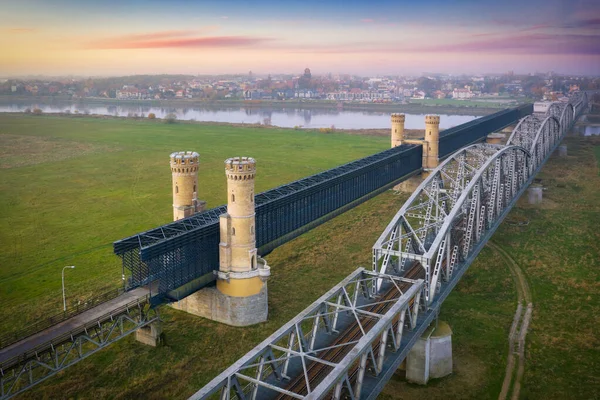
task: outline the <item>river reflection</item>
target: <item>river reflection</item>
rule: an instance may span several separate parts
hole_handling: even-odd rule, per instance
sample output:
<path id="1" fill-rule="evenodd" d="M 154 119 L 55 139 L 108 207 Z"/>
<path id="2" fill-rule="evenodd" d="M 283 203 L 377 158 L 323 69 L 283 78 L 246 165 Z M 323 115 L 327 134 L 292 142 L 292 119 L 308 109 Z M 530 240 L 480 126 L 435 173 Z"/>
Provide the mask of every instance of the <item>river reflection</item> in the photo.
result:
<path id="1" fill-rule="evenodd" d="M 390 112 L 372 111 L 354 111 L 331 109 L 322 109 L 238 107 L 205 108 L 199 107 L 175 107 L 123 104 L 103 104 L 67 103 L 37 104 L 33 102 L 21 102 L 23 103 L 0 104 L 0 112 L 23 112 L 27 109 L 39 108 L 45 113 L 59 113 L 64 112 L 84 114 L 94 114 L 127 117 L 146 117 L 150 113 L 154 113 L 157 118 L 164 118 L 168 113 L 173 113 L 181 120 L 190 120 L 212 122 L 262 124 L 269 124 L 282 127 L 320 128 L 333 126 L 343 129 L 381 129 L 390 127 Z M 450 115 L 442 114 L 440 128 L 446 129 L 472 120 L 479 117 L 464 115 Z M 405 128 L 410 129 L 424 129 L 424 114 L 406 114 Z"/>

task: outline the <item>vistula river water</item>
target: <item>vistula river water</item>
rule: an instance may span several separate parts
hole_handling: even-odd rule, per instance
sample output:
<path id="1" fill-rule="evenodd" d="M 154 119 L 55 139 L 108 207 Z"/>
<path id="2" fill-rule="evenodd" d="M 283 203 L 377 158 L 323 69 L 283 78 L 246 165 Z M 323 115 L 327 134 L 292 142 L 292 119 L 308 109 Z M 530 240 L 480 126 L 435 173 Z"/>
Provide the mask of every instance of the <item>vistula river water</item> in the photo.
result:
<path id="1" fill-rule="evenodd" d="M 65 103 L 37 104 L 33 102 L 24 102 L 0 104 L 0 112 L 24 112 L 28 109 L 40 108 L 44 113 L 62 113 L 66 112 L 82 114 L 91 114 L 126 117 L 131 116 L 146 117 L 150 113 L 154 113 L 157 118 L 163 118 L 170 113 L 174 113 L 178 120 L 191 120 L 209 122 L 261 124 L 267 123 L 279 127 L 321 128 L 334 126 L 339 129 L 381 129 L 390 127 L 390 111 L 367 111 L 324 109 L 316 109 L 256 107 L 246 108 L 241 106 L 223 107 L 191 107 L 177 106 L 172 107 L 134 104 Z M 440 128 L 445 129 L 468 122 L 479 117 L 471 115 L 451 115 L 441 114 Z M 406 113 L 405 129 L 424 129 L 424 114 L 412 114 Z"/>

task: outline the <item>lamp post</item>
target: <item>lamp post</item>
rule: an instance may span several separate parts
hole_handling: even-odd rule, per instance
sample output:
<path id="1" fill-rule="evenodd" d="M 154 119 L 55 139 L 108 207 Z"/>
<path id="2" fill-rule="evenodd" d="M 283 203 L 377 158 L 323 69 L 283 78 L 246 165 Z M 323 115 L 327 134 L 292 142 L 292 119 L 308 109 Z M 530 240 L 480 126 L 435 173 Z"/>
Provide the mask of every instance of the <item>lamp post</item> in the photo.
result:
<path id="1" fill-rule="evenodd" d="M 65 290 L 64 277 L 64 273 L 65 269 L 70 268 L 68 269 L 73 269 L 76 267 L 74 266 L 65 266 L 62 270 L 62 285 L 63 303 L 63 311 L 67 312 L 66 311 L 66 303 Z"/>

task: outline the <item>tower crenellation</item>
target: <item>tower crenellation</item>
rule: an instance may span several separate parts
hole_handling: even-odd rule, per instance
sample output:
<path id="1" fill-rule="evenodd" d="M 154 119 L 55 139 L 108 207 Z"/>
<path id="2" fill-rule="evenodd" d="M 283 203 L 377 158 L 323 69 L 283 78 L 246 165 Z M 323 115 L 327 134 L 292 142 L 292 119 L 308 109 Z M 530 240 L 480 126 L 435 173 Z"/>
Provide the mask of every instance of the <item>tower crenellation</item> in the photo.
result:
<path id="1" fill-rule="evenodd" d="M 440 116 L 436 115 L 426 115 L 425 118 L 425 123 L 428 124 L 435 124 L 439 125 L 440 123 Z"/>

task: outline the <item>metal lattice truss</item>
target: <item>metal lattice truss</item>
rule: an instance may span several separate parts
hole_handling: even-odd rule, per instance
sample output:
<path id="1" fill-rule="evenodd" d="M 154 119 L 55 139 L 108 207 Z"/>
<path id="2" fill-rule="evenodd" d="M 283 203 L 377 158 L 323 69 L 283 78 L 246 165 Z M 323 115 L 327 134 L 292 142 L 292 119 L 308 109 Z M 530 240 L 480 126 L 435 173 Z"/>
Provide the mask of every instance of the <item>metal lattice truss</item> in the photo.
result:
<path id="1" fill-rule="evenodd" d="M 440 278 L 450 280 L 455 265 L 468 257 L 475 245 L 529 178 L 529 153 L 520 146 L 507 146 L 484 144 L 477 144 L 462 149 L 446 160 L 421 184 L 396 215 L 373 247 L 373 268 L 380 272 L 402 274 L 408 264 L 419 263 L 425 272 L 425 297 L 429 305 L 434 300 Z"/>
<path id="2" fill-rule="evenodd" d="M 6 400 L 55 375 L 59 372 L 106 347 L 118 340 L 159 319 L 156 309 L 149 309 L 148 296 L 113 311 L 98 319 L 39 346 L 25 353 L 4 362 L 0 367 L 0 400 Z"/>
<path id="3" fill-rule="evenodd" d="M 533 162 L 530 163 L 530 173 L 537 168 L 546 157 L 565 132 L 561 128 L 561 126 L 557 118 L 553 116 L 546 116 L 533 114 L 520 120 L 516 127 L 511 134 L 506 145 L 515 145 L 520 146 L 525 149 L 531 154 Z M 565 110 L 569 109 L 565 106 Z"/>
<path id="4" fill-rule="evenodd" d="M 418 263 L 425 271 L 425 297 L 428 305 L 432 303 L 443 279 L 449 281 L 457 264 L 466 261 L 493 232 L 575 121 L 577 116 L 571 103 L 557 103 L 548 110 L 548 116 L 531 115 L 522 119 L 511 135 L 506 146 L 485 144 L 477 144 L 463 148 L 439 165 L 415 191 L 395 216 L 373 247 L 373 270 L 383 273 L 403 274 L 407 267 Z M 585 103 L 579 106 L 580 111 L 587 107 Z"/>
<path id="5" fill-rule="evenodd" d="M 359 268 L 340 283 L 192 396 L 191 399 L 218 398 L 222 399 L 305 398 L 323 398 L 328 394 L 335 399 L 341 398 L 342 394 L 352 399 L 360 397 L 364 380 L 372 375 L 377 376 L 382 370 L 384 361 L 389 354 L 400 350 L 404 328 L 411 330 L 416 326 L 424 281 L 385 275 Z"/>
<path id="6" fill-rule="evenodd" d="M 561 102 L 554 102 L 548 109 L 545 115 L 548 117 L 552 117 L 556 118 L 563 130 L 568 128 L 572 125 L 575 114 L 575 108 L 571 102 L 567 103 Z M 560 132 L 563 134 L 567 132 Z"/>

